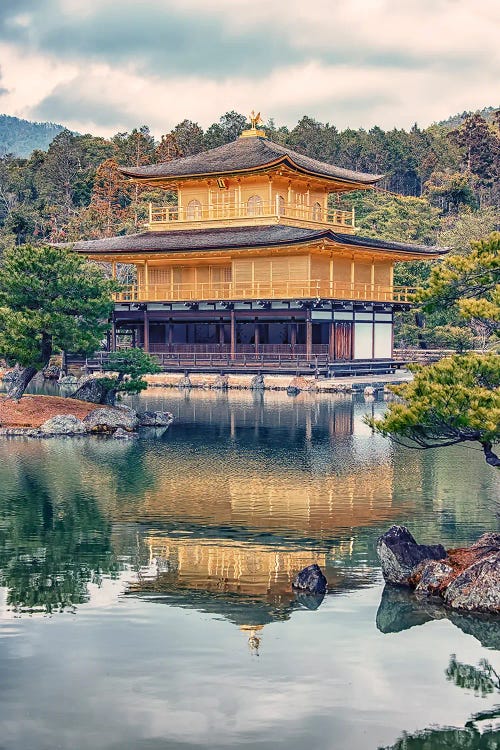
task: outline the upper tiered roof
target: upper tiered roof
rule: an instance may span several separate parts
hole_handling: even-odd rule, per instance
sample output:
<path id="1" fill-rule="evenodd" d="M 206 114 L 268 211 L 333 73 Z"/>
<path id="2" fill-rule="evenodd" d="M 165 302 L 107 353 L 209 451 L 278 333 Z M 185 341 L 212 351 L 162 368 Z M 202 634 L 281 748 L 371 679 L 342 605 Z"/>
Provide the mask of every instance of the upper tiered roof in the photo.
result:
<path id="1" fill-rule="evenodd" d="M 162 163 L 144 166 L 120 168 L 123 174 L 138 180 L 148 181 L 176 181 L 199 177 L 236 176 L 250 173 L 272 171 L 280 168 L 304 175 L 330 181 L 345 183 L 353 188 L 370 186 L 382 179 L 383 175 L 375 175 L 346 169 L 308 157 L 272 141 L 262 135 L 263 131 L 249 130 L 232 142 L 207 151 Z"/>

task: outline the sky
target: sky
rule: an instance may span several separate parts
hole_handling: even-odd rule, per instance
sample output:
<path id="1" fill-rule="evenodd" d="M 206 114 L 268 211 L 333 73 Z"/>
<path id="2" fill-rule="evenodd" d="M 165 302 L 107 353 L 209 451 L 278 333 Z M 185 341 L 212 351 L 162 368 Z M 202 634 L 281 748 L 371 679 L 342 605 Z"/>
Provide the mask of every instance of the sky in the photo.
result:
<path id="1" fill-rule="evenodd" d="M 292 126 L 305 114 L 340 127 L 409 127 L 416 121 L 423 127 L 459 112 L 500 104 L 500 4 L 495 0 L 242 0 L 0 0 L 0 112 L 33 120 L 56 122 L 78 131 L 107 136 L 147 123 L 158 137 L 187 117 L 205 128 L 230 109 L 247 115 L 253 108 L 277 123 Z"/>

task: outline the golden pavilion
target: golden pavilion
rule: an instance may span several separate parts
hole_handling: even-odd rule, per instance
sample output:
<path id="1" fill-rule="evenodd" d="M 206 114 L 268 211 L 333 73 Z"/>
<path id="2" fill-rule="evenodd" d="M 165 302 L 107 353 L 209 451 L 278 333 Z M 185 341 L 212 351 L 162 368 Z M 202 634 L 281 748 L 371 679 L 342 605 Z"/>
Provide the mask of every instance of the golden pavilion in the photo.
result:
<path id="1" fill-rule="evenodd" d="M 333 207 L 329 196 L 372 188 L 383 176 L 356 172 L 305 156 L 267 139 L 255 116 L 251 128 L 231 143 L 204 152 L 153 165 L 122 168 L 123 174 L 140 186 L 159 189 L 177 196 L 176 206 L 150 207 L 146 231 L 131 235 L 77 242 L 74 249 L 96 261 L 136 266 L 135 282 L 116 296 L 110 347 L 114 350 L 126 334 L 128 343 L 160 355 L 166 369 L 202 360 L 215 367 L 255 363 L 262 370 L 289 359 L 295 369 L 320 361 L 329 375 L 343 362 L 354 368 L 369 363 L 389 366 L 393 357 L 393 313 L 410 305 L 410 290 L 393 284 L 393 271 L 395 262 L 438 257 L 444 249 L 362 237 L 356 232 L 354 211 Z"/>

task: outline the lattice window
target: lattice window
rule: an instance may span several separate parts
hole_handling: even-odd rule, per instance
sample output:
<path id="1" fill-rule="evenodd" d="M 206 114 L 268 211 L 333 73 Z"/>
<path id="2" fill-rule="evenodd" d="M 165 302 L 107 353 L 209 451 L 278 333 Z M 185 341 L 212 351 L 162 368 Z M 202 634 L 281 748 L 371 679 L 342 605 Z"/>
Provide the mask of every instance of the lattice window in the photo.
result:
<path id="1" fill-rule="evenodd" d="M 320 203 L 316 201 L 313 205 L 312 210 L 312 216 L 313 220 L 317 221 L 321 221 L 322 213 L 322 208 Z"/>
<path id="2" fill-rule="evenodd" d="M 188 220 L 197 220 L 202 218 L 202 206 L 200 200 L 193 199 L 187 204 L 187 208 L 186 215 Z"/>
<path id="3" fill-rule="evenodd" d="M 248 215 L 262 215 L 263 211 L 263 203 L 262 198 L 258 195 L 253 195 L 248 199 L 247 204 L 247 211 Z"/>

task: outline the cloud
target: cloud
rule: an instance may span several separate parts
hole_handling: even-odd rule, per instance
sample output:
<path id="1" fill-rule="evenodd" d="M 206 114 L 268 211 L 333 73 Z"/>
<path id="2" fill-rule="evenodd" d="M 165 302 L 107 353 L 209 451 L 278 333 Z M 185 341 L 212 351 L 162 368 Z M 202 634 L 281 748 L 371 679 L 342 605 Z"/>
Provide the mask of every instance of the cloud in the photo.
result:
<path id="1" fill-rule="evenodd" d="M 407 126 L 416 120 L 426 124 L 458 111 L 496 104 L 499 58 L 495 19 L 498 14 L 494 0 L 484 0 L 474 8 L 469 0 L 363 0 L 317 0 L 311 5 L 299 0 L 140 0 L 27 0 L 5 0 L 0 11 L 0 45 L 5 85 L 10 91 L 2 103 L 14 113 L 61 121 L 75 129 L 91 129 L 104 135 L 146 122 L 157 132 L 164 132 L 186 116 L 206 126 L 227 110 L 236 109 L 245 113 L 254 106 L 290 126 L 304 112 L 342 126 Z"/>

